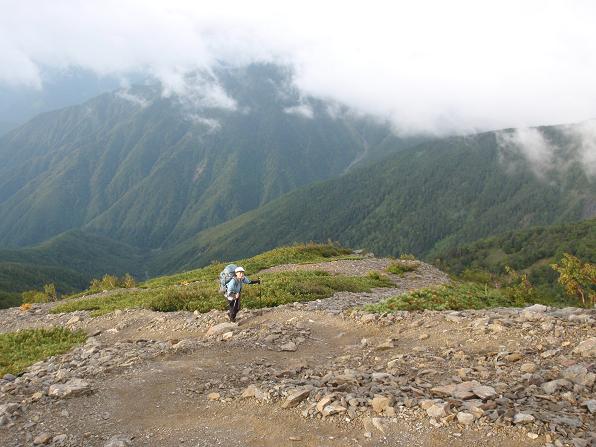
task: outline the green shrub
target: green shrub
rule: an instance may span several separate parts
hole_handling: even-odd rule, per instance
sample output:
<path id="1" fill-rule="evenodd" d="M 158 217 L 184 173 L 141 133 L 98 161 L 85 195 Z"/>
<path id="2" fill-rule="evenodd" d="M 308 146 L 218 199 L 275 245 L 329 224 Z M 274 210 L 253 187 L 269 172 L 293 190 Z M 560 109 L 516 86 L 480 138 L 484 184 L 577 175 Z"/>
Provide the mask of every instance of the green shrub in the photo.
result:
<path id="1" fill-rule="evenodd" d="M 386 270 L 390 273 L 396 274 L 402 276 L 407 272 L 415 271 L 421 264 L 417 261 L 408 261 L 398 260 L 390 263 Z"/>
<path id="2" fill-rule="evenodd" d="M 370 279 L 377 280 L 381 280 L 381 276 L 379 272 L 377 271 L 369 271 L 367 274 L 367 275 Z"/>
<path id="3" fill-rule="evenodd" d="M 516 306 L 521 307 L 528 303 L 533 303 L 539 301 L 535 290 L 527 277 L 526 273 L 520 274 L 507 265 L 505 268 L 508 275 L 507 281 L 503 291 Z"/>
<path id="4" fill-rule="evenodd" d="M 54 283 L 44 284 L 43 291 L 33 290 L 25 291 L 21 293 L 23 303 L 44 303 L 57 301 L 58 298 L 56 289 Z"/>
<path id="5" fill-rule="evenodd" d="M 92 279 L 89 288 L 89 292 L 96 293 L 101 292 L 105 290 L 109 290 L 113 289 L 117 287 L 117 277 L 110 275 L 105 274 L 101 279 Z"/>
<path id="6" fill-rule="evenodd" d="M 136 282 L 134 278 L 128 273 L 126 273 L 120 280 L 119 282 L 122 288 L 132 288 L 136 287 Z"/>
<path id="7" fill-rule="evenodd" d="M 226 305 L 225 297 L 222 294 L 205 292 L 192 287 L 170 287 L 164 289 L 150 299 L 144 306 L 152 310 L 162 312 L 185 311 L 192 311 L 207 312 L 213 309 L 224 309 Z"/>
<path id="8" fill-rule="evenodd" d="M 191 298 L 190 295 L 182 293 L 174 293 L 171 291 L 164 291 L 164 292 L 155 296 L 147 303 L 146 307 L 152 310 L 162 312 L 172 312 L 186 309 Z"/>
<path id="9" fill-rule="evenodd" d="M 44 292 L 46 296 L 47 296 L 49 301 L 57 301 L 58 298 L 56 289 L 54 284 L 52 283 L 50 284 L 45 284 L 44 287 Z"/>
<path id="10" fill-rule="evenodd" d="M 101 281 L 101 285 L 104 291 L 105 290 L 109 290 L 117 288 L 119 285 L 119 281 L 117 276 L 107 274 L 102 277 Z"/>
<path id="11" fill-rule="evenodd" d="M 463 281 L 468 282 L 472 282 L 482 284 L 493 284 L 493 275 L 489 272 L 483 270 L 473 269 L 465 269 L 459 277 Z"/>
<path id="12" fill-rule="evenodd" d="M 92 279 L 89 287 L 86 293 L 96 293 L 108 290 L 111 290 L 119 288 L 132 288 L 136 287 L 136 280 L 129 274 L 127 273 L 121 278 L 116 277 L 118 276 L 106 274 L 100 279 Z"/>
<path id="13" fill-rule="evenodd" d="M 384 313 L 403 310 L 412 311 L 428 309 L 433 310 L 451 310 L 478 309 L 496 307 L 511 307 L 516 305 L 515 300 L 496 289 L 471 283 L 457 283 L 422 289 L 392 297 L 381 303 L 364 307 L 369 311 L 379 313 Z"/>
<path id="14" fill-rule="evenodd" d="M 407 253 L 402 253 L 399 258 L 400 260 L 411 261 L 415 261 L 416 259 L 416 258 L 413 254 Z"/>
<path id="15" fill-rule="evenodd" d="M 49 302 L 48 296 L 44 292 L 35 290 L 28 290 L 30 291 L 25 291 L 21 293 L 23 303 L 45 303 Z"/>
<path id="16" fill-rule="evenodd" d="M 565 291 L 568 295 L 581 301 L 582 306 L 587 307 L 594 307 L 596 304 L 596 265 L 589 262 L 583 262 L 576 257 L 568 253 L 564 253 L 563 257 L 559 263 L 551 264 L 551 268 L 559 273 L 558 282 L 564 287 Z"/>
<path id="17" fill-rule="evenodd" d="M 20 373 L 29 366 L 48 357 L 66 352 L 74 346 L 83 343 L 87 337 L 83 331 L 72 332 L 62 327 L 57 327 L 50 329 L 29 329 L 11 333 L 0 334 L 0 376 L 7 373 L 16 374 Z"/>

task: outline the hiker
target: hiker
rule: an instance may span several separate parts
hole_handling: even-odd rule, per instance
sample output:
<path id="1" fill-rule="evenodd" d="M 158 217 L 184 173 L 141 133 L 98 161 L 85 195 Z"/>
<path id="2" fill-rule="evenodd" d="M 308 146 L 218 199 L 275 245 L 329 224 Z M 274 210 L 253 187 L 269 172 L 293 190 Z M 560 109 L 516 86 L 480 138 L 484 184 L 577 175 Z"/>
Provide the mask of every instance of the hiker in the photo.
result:
<path id="1" fill-rule="evenodd" d="M 246 277 L 244 268 L 239 266 L 234 269 L 234 276 L 226 285 L 226 296 L 228 300 L 229 309 L 228 314 L 230 321 L 234 322 L 237 314 L 240 309 L 240 297 L 243 284 L 261 284 L 259 279 L 252 281 Z"/>

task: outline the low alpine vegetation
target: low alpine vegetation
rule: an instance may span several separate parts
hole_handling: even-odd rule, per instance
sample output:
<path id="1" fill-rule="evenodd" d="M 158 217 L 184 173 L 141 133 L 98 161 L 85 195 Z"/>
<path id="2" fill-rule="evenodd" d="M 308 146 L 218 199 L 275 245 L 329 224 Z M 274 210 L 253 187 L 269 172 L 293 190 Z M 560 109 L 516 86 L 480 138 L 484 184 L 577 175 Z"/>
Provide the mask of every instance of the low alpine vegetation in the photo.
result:
<path id="1" fill-rule="evenodd" d="M 61 354 L 69 350 L 74 346 L 83 343 L 87 337 L 83 331 L 72 332 L 62 327 L 57 327 L 50 329 L 34 329 L 22 330 L 17 332 L 0 334 L 0 376 L 8 373 L 13 374 L 18 374 L 31 365 L 50 356 Z"/>
<path id="2" fill-rule="evenodd" d="M 106 290 L 112 290 L 118 288 L 132 288 L 136 286 L 136 282 L 130 274 L 126 273 L 123 277 L 119 278 L 114 275 L 110 275 L 106 274 L 100 279 L 93 279 L 90 284 L 88 291 L 92 293 L 98 292 Z"/>
<path id="3" fill-rule="evenodd" d="M 120 277 L 113 275 L 106 274 L 100 279 L 92 279 L 88 288 L 84 291 L 64 297 L 67 299 L 71 299 L 81 297 L 90 294 L 100 293 L 100 292 L 124 288 L 124 289 L 133 288 L 137 286 L 136 280 L 130 274 L 126 273 L 124 276 Z"/>
<path id="4" fill-rule="evenodd" d="M 31 290 L 22 292 L 22 303 L 44 303 L 56 301 L 58 300 L 58 296 L 55 285 L 53 283 L 44 285 L 43 290 Z"/>
<path id="5" fill-rule="evenodd" d="M 272 307 L 293 302 L 300 302 L 326 298 L 339 291 L 364 292 L 376 287 L 390 287 L 393 283 L 385 276 L 336 276 L 320 271 L 301 271 L 297 272 L 268 273 L 261 276 L 262 284 L 243 288 L 242 306 L 248 308 Z M 52 309 L 52 313 L 70 312 L 81 310 L 94 311 L 95 316 L 118 309 L 133 308 L 145 308 L 165 312 L 181 310 L 207 312 L 213 309 L 226 309 L 226 299 L 218 291 L 216 276 L 206 280 L 195 281 L 186 285 L 177 285 L 126 292 L 122 291 L 109 296 L 92 298 L 84 300 L 64 302 Z"/>
<path id="6" fill-rule="evenodd" d="M 248 272 L 255 272 L 281 264 L 302 264 L 345 259 L 361 259 L 362 256 L 353 254 L 352 250 L 345 248 L 333 243 L 322 244 L 308 243 L 277 248 L 247 259 L 239 260 L 233 263 L 243 266 Z M 158 277 L 145 282 L 140 287 L 154 287 L 188 283 L 196 281 L 211 280 L 218 277 L 219 272 L 229 263 L 217 262 L 205 267 L 174 275 Z"/>
<path id="7" fill-rule="evenodd" d="M 457 282 L 452 284 L 421 289 L 390 298 L 378 304 L 366 306 L 366 310 L 377 313 L 388 313 L 398 311 L 437 310 L 435 311 L 450 310 L 478 309 L 489 308 L 522 306 L 536 301 L 529 299 L 525 301 L 523 293 L 525 289 L 519 288 L 512 290 L 508 288 L 500 289 L 491 288 L 485 285 L 465 282 Z"/>
<path id="8" fill-rule="evenodd" d="M 402 259 L 391 262 L 387 268 L 387 272 L 399 275 L 399 276 L 403 276 L 405 273 L 417 270 L 420 265 L 419 261 L 411 260 L 400 260 Z"/>
<path id="9" fill-rule="evenodd" d="M 551 268 L 559 273 L 558 281 L 564 288 L 566 293 L 573 298 L 578 299 L 584 307 L 594 307 L 596 304 L 596 264 L 588 262 L 583 262 L 576 257 L 568 253 L 564 253 L 563 257 L 559 263 L 551 264 Z"/>

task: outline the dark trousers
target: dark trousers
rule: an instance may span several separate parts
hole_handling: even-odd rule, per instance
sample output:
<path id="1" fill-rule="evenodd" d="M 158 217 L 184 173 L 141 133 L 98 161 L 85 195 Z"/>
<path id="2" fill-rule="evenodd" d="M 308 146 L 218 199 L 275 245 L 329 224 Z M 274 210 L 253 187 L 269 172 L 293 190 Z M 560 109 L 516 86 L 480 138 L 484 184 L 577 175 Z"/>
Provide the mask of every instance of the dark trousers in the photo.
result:
<path id="1" fill-rule="evenodd" d="M 235 320 L 236 314 L 239 312 L 240 308 L 240 298 L 236 299 L 228 299 L 229 313 L 228 311 L 231 321 Z"/>

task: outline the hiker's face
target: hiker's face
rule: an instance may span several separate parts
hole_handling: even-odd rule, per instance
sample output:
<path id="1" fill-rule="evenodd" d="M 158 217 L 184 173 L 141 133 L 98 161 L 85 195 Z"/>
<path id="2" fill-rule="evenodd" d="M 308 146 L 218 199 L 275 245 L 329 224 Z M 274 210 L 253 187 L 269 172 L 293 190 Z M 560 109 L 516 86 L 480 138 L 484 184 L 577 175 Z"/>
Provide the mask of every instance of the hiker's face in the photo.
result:
<path id="1" fill-rule="evenodd" d="M 236 272 L 236 276 L 239 278 L 243 278 L 244 276 L 244 272 Z"/>

